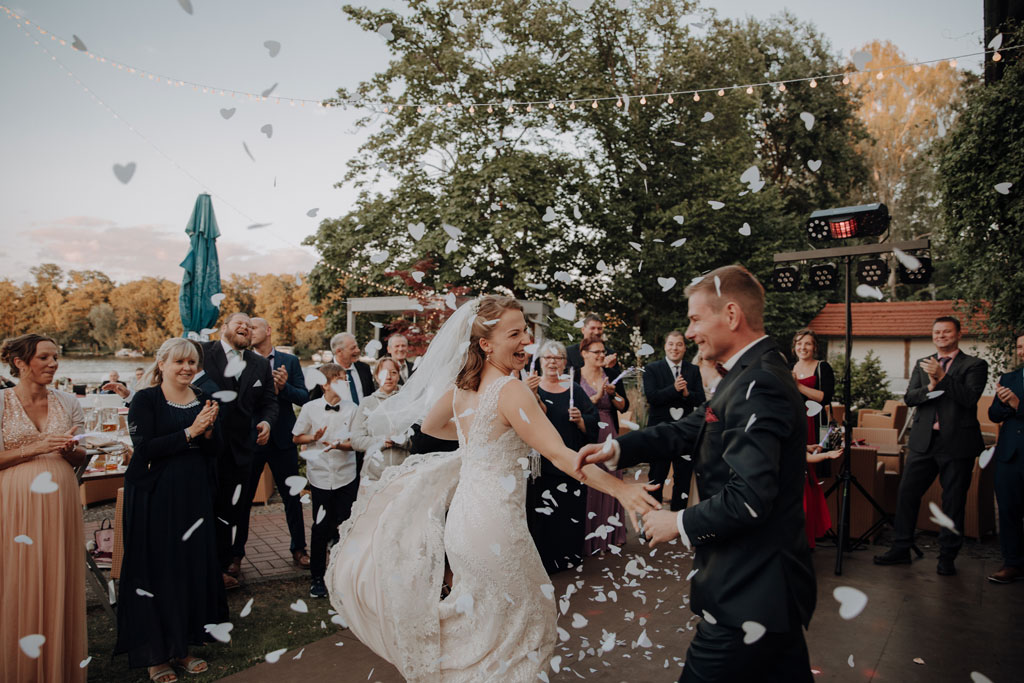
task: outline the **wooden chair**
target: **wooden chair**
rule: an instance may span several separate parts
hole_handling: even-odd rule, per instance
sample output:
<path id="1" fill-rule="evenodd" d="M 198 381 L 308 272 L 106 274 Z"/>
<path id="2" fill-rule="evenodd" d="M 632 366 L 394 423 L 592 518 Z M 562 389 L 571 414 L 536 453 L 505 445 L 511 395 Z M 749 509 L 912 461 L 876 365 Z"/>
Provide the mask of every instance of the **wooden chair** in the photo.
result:
<path id="1" fill-rule="evenodd" d="M 977 410 L 977 415 L 981 428 L 982 435 L 984 439 L 986 447 L 991 446 L 998 441 L 999 425 L 990 421 L 988 415 L 988 411 L 994 399 L 994 396 L 984 395 L 979 400 Z"/>
<path id="2" fill-rule="evenodd" d="M 854 442 L 863 439 L 867 445 L 877 449 L 879 462 L 883 463 L 886 472 L 900 473 L 902 469 L 901 455 L 902 448 L 898 440 L 899 432 L 894 428 L 882 428 L 854 427 L 851 434 Z"/>
<path id="3" fill-rule="evenodd" d="M 986 535 L 996 532 L 996 522 L 993 481 L 994 477 L 994 468 L 990 466 L 982 470 L 976 458 L 967 498 L 964 527 L 962 531 L 964 536 L 979 539 Z M 941 488 L 937 478 L 923 498 L 921 507 L 918 513 L 917 528 L 935 532 L 939 532 L 939 527 L 930 521 L 931 514 L 928 503 L 933 502 L 941 507 Z"/>

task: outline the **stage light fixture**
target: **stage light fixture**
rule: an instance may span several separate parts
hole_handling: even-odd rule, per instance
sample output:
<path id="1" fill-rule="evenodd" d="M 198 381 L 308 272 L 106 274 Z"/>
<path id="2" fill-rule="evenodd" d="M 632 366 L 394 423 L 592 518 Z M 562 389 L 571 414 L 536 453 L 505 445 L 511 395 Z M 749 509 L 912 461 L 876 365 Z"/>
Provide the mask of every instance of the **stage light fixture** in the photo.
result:
<path id="1" fill-rule="evenodd" d="M 793 291 L 797 288 L 800 278 L 800 273 L 798 268 L 793 266 L 776 267 L 771 276 L 771 285 L 774 290 L 782 292 Z"/>
<path id="2" fill-rule="evenodd" d="M 809 269 L 809 276 L 807 285 L 807 289 L 814 290 L 831 290 L 835 288 L 838 281 L 838 270 L 836 264 L 833 263 L 813 264 Z"/>
<path id="3" fill-rule="evenodd" d="M 808 236 L 814 241 L 839 240 L 860 237 L 881 235 L 889 228 L 890 218 L 886 205 L 882 203 L 871 204 L 816 211 L 812 213 L 806 225 Z"/>
<path id="4" fill-rule="evenodd" d="M 889 267 L 887 261 L 882 258 L 869 258 L 859 261 L 857 265 L 856 276 L 857 282 L 860 284 L 879 287 L 886 284 L 889 276 Z"/>
<path id="5" fill-rule="evenodd" d="M 903 284 L 912 285 L 920 285 L 929 283 L 933 272 L 932 261 L 930 257 L 924 256 L 916 256 L 920 263 L 920 267 L 913 270 L 909 269 L 902 263 L 899 264 L 897 272 L 899 282 Z"/>

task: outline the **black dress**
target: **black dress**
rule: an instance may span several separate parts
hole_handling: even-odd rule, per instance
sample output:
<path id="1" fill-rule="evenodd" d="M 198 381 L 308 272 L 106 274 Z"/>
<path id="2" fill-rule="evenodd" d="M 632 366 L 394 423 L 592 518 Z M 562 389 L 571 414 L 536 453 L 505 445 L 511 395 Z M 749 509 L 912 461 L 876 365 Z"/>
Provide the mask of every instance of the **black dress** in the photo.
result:
<path id="1" fill-rule="evenodd" d="M 586 486 L 563 472 L 542 456 L 540 476 L 528 483 L 526 499 L 528 527 L 547 572 L 552 574 L 579 564 L 583 558 L 584 530 L 586 511 Z M 546 406 L 548 419 L 560 434 L 565 445 L 574 450 L 597 440 L 598 430 L 598 415 L 594 405 L 577 383 L 574 388 L 575 406 L 580 409 L 586 429 L 585 433 L 569 420 L 569 390 L 552 394 L 539 387 L 538 392 Z"/>
<path id="2" fill-rule="evenodd" d="M 228 610 L 221 571 L 217 559 L 213 492 L 219 438 L 198 438 L 190 448 L 183 431 L 193 423 L 207 396 L 183 406 L 168 402 L 159 386 L 138 391 L 130 405 L 128 420 L 135 451 L 125 475 L 123 532 L 124 551 L 118 608 L 118 637 L 114 654 L 128 653 L 130 667 L 152 666 L 187 656 L 189 646 L 212 641 L 203 625 L 228 622 Z"/>

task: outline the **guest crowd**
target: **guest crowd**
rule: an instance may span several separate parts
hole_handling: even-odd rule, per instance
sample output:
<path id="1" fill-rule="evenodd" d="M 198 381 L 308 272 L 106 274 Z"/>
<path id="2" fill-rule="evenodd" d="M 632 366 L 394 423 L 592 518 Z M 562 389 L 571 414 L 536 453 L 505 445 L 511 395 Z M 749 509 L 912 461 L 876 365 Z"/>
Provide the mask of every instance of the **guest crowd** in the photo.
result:
<path id="1" fill-rule="evenodd" d="M 337 334 L 329 341 L 334 361 L 319 366 L 315 386 L 308 384 L 297 357 L 274 348 L 273 330 L 265 320 L 234 312 L 224 320 L 217 342 L 168 339 L 131 389 L 115 376 L 102 389 L 126 399 L 133 452 L 125 476 L 122 568 L 115 654 L 126 654 L 131 667 L 146 667 L 152 681 L 173 683 L 180 672 L 201 673 L 210 666 L 189 651 L 214 639 L 205 626 L 229 621 L 226 591 L 238 587 L 249 534 L 250 509 L 261 474 L 268 465 L 283 502 L 294 564 L 310 570 L 310 597 L 327 597 L 324 581 L 328 549 L 364 487 L 414 453 L 457 448 L 416 432 L 409 439 L 372 434 L 367 417 L 415 373 L 407 339 L 398 333 L 387 339 L 387 354 L 372 368 L 360 359 L 360 345 L 350 333 Z M 75 468 L 85 464 L 86 452 L 75 436 L 84 426 L 83 410 L 75 397 L 50 387 L 58 366 L 58 347 L 51 338 L 30 334 L 4 341 L 0 357 L 17 384 L 0 390 L 0 537 L 14 546 L 0 555 L 0 681 L 85 681 L 86 636 L 82 521 Z M 874 559 L 878 565 L 909 564 L 920 499 L 937 476 L 942 488 L 942 511 L 961 530 L 974 461 L 984 447 L 975 408 L 987 381 L 988 365 L 959 349 L 960 322 L 943 316 L 932 325 L 936 353 L 917 361 L 904 401 L 917 408 L 910 430 L 909 451 L 900 485 L 892 549 Z M 602 318 L 591 313 L 584 318 L 582 341 L 569 347 L 551 339 L 541 342 L 522 377 L 567 446 L 575 450 L 619 436 L 631 407 L 618 354 L 605 343 Z M 626 540 L 626 513 L 614 498 L 589 489 L 542 459 L 527 488 L 527 518 L 538 550 L 549 574 L 575 567 L 587 556 L 619 550 Z M 988 417 L 1002 426 L 994 456 L 1003 567 L 988 580 L 1004 584 L 1024 576 L 1024 376 L 1019 369 L 1001 375 Z M 827 447 L 836 379 L 812 330 L 803 329 L 792 338 L 792 379 L 807 402 L 827 408 L 807 415 L 805 510 L 807 544 L 828 534 L 832 524 L 819 481 L 840 452 Z M 685 333 L 674 329 L 664 337 L 664 357 L 645 366 L 640 382 L 652 425 L 681 419 L 709 402 L 726 369 L 696 356 L 688 363 Z M 663 486 L 653 493 L 674 511 L 688 507 L 694 454 L 675 453 L 649 469 L 650 480 Z M 943 528 L 937 573 L 952 575 L 963 535 Z M 300 490 L 308 485 L 314 523 L 307 548 Z M 1017 360 L 1024 362 L 1024 336 L 1016 336 Z"/>

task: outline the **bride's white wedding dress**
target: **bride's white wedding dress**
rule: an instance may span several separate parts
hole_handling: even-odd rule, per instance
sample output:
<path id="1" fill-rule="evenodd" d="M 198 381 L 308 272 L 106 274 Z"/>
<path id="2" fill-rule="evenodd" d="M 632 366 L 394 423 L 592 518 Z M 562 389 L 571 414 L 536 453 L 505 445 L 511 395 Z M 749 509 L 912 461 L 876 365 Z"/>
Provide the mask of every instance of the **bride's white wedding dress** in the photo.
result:
<path id="1" fill-rule="evenodd" d="M 475 411 L 465 411 L 456 422 L 460 447 L 454 453 L 415 455 L 399 466 L 390 468 L 357 499 L 351 518 L 340 527 L 341 540 L 333 548 L 326 578 L 334 608 L 362 642 L 396 666 L 407 680 L 439 682 L 486 681 L 534 681 L 549 660 L 556 641 L 556 608 L 552 587 L 528 531 L 524 506 L 530 449 L 513 430 L 502 423 L 497 412 L 499 393 L 513 377 L 502 377 L 482 391 Z M 446 553 L 453 576 L 452 592 L 440 600 Z"/>

